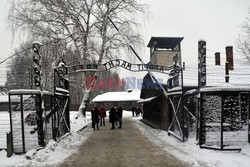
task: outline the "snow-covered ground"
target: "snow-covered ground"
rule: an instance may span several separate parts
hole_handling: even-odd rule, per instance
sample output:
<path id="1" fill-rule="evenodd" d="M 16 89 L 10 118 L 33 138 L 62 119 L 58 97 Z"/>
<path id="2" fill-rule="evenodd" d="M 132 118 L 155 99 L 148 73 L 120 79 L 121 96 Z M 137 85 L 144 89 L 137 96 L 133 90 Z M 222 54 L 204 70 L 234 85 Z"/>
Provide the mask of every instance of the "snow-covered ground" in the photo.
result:
<path id="1" fill-rule="evenodd" d="M 79 135 L 77 132 L 87 125 L 91 121 L 91 117 L 90 112 L 86 112 L 86 118 L 85 118 L 81 115 L 76 119 L 78 112 L 74 111 L 71 111 L 70 113 L 71 133 L 68 133 L 63 136 L 59 142 L 56 142 L 52 140 L 49 142 L 45 148 L 38 151 L 34 150 L 34 149 L 29 151 L 24 155 L 13 155 L 12 157 L 8 158 L 7 159 L 7 154 L 5 150 L 1 151 L 0 152 L 0 167 L 4 167 L 13 166 L 17 167 L 26 166 L 54 166 L 68 157 L 77 150 L 78 146 L 82 144 L 87 138 L 87 137 L 92 135 L 87 133 L 83 135 Z"/>
<path id="2" fill-rule="evenodd" d="M 141 117 L 132 117 L 131 112 L 124 111 L 124 117 L 131 117 L 135 125 L 141 132 L 146 137 L 154 143 L 158 145 L 172 154 L 177 157 L 185 161 L 190 162 L 195 166 L 224 167 L 250 167 L 250 146 L 247 144 L 241 152 L 225 152 L 205 149 L 201 149 L 196 145 L 196 141 L 193 139 L 189 139 L 187 142 L 183 143 L 168 135 L 166 131 L 161 130 L 152 128 L 144 124 L 140 121 Z M 77 131 L 87 125 L 90 121 L 90 114 L 88 111 L 86 119 L 82 117 L 75 119 L 77 112 L 71 112 L 71 125 L 72 133 L 66 135 L 58 142 L 50 141 L 45 148 L 38 151 L 34 150 L 30 151 L 24 155 L 14 155 L 8 159 L 6 156 L 6 151 L 0 151 L 0 167 L 4 166 L 55 166 L 64 160 L 73 153 L 77 151 L 79 145 L 85 142 L 86 139 L 91 135 L 92 131 L 85 131 L 80 135 Z"/>
<path id="3" fill-rule="evenodd" d="M 167 132 L 162 130 L 157 129 L 153 129 L 144 124 L 140 121 L 135 120 L 134 125 L 150 140 L 154 143 L 170 153 L 176 157 L 182 160 L 192 163 L 196 167 L 196 166 L 223 167 L 250 167 L 250 148 L 249 143 L 244 147 L 241 152 L 235 152 L 229 151 L 225 152 L 221 151 L 205 149 L 200 149 L 198 145 L 196 145 L 197 141 L 193 138 L 189 139 L 188 141 L 183 143 L 171 136 L 168 136 Z"/>
<path id="4" fill-rule="evenodd" d="M 0 114 L 0 148 L 6 148 L 6 133 L 10 131 L 10 126 L 9 113 L 6 111 L 1 111 Z"/>

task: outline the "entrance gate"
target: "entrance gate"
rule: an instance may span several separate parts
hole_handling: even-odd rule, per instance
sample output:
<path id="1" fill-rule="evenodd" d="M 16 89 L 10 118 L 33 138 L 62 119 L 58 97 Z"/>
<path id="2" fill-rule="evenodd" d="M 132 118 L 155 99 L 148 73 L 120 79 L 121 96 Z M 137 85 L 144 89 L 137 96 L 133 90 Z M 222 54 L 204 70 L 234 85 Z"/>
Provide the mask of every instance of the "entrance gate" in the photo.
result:
<path id="1" fill-rule="evenodd" d="M 54 94 L 45 91 L 37 90 L 9 90 L 9 106 L 10 116 L 11 142 L 11 148 L 7 148 L 10 152 L 19 153 L 24 153 L 32 149 L 36 149 L 40 147 L 44 147 L 51 139 L 57 140 L 61 136 L 70 131 L 69 106 L 69 82 L 64 78 L 63 67 L 60 66 L 54 70 L 54 77 L 55 81 L 54 88 Z"/>
<path id="2" fill-rule="evenodd" d="M 55 139 L 64 134 L 70 130 L 69 117 L 69 91 L 68 80 L 64 79 L 64 74 L 69 72 L 71 68 L 66 67 L 64 62 L 61 62 L 59 68 L 55 69 L 55 73 L 54 96 L 51 97 L 51 106 L 48 113 L 45 112 L 45 103 L 44 92 L 40 90 L 34 92 L 32 91 L 28 93 L 26 98 L 30 98 L 33 96 L 39 94 L 35 98 L 35 111 L 31 122 L 36 122 L 32 124 L 34 130 L 30 131 L 30 134 L 37 134 L 37 141 L 34 142 L 40 146 L 44 146 L 46 144 L 45 137 L 48 133 L 46 132 L 47 122 L 51 122 L 52 135 L 49 136 Z M 18 94 L 13 94 L 20 98 L 17 103 L 17 107 L 13 104 L 15 100 L 10 100 L 11 126 L 12 137 L 13 145 L 14 152 L 21 153 L 28 151 L 29 148 L 26 148 L 25 136 L 27 136 L 25 125 L 24 121 L 27 117 L 24 112 L 24 102 L 23 93 L 21 90 Z M 137 58 L 140 60 L 141 64 L 132 64 L 120 59 L 113 60 L 107 63 L 103 64 L 104 70 L 108 70 L 114 67 L 119 66 L 132 71 L 148 71 L 151 79 L 161 88 L 164 95 L 168 98 L 168 93 L 157 80 L 154 76 L 151 71 L 160 72 L 164 72 L 165 69 L 167 74 L 172 68 L 143 63 L 145 62 L 141 59 L 126 39 L 124 39 Z M 34 42 L 33 45 L 34 56 L 33 57 L 34 64 L 35 84 L 38 89 L 41 88 L 40 60 L 39 49 L 41 45 Z M 93 68 L 89 65 L 80 65 L 72 67 L 74 72 L 83 71 L 97 71 L 98 66 L 94 65 Z M 21 123 L 21 129 L 16 129 L 13 127 L 15 121 L 20 125 Z M 173 115 L 174 115 L 173 122 L 177 120 L 177 110 L 174 110 Z M 119 32 L 119 31 L 110 18 L 109 19 L 110 21 Z M 22 136 L 21 141 L 17 137 L 18 135 Z M 89 97 L 90 90 L 85 96 Z M 15 116 L 15 111 L 19 112 Z M 19 117 L 19 119 L 15 120 L 15 117 Z M 174 80 L 177 78 L 173 76 Z M 82 108 L 84 106 L 81 104 Z M 134 67 L 138 69 L 134 69 Z M 83 102 L 87 100 L 83 100 Z"/>
<path id="3" fill-rule="evenodd" d="M 38 148 L 45 145 L 48 140 L 52 139 L 53 129 L 52 124 L 53 120 L 49 119 L 46 122 L 44 118 L 52 109 L 52 101 L 53 95 L 47 92 L 41 92 L 38 90 L 9 90 L 9 98 L 10 120 L 10 124 L 12 137 L 13 151 L 15 153 L 24 153 L 29 150 Z M 43 96 L 46 107 L 42 111 L 41 101 Z"/>

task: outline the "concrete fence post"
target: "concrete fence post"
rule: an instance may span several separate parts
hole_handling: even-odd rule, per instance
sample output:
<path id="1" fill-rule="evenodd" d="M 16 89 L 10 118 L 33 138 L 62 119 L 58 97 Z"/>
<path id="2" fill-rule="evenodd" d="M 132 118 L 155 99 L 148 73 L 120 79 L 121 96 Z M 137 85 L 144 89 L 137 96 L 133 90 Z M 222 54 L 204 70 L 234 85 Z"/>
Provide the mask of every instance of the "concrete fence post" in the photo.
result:
<path id="1" fill-rule="evenodd" d="M 13 133 L 10 132 L 6 133 L 6 138 L 7 142 L 6 140 L 7 144 L 7 157 L 11 157 L 13 154 L 13 145 L 12 134 Z"/>

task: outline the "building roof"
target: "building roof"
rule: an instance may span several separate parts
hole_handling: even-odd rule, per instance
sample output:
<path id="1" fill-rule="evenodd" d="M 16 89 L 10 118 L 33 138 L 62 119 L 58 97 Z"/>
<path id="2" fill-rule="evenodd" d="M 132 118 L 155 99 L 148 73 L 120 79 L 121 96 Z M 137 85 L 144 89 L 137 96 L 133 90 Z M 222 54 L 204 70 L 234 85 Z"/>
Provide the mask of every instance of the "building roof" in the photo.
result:
<path id="1" fill-rule="evenodd" d="M 159 96 L 155 96 L 153 97 L 152 97 L 144 99 L 138 100 L 137 103 L 144 103 L 149 102 L 157 98 Z"/>
<path id="2" fill-rule="evenodd" d="M 235 86 L 229 85 L 228 87 L 226 83 L 225 85 L 217 87 L 209 87 L 203 88 L 199 91 L 204 92 L 214 92 L 218 91 L 223 92 L 223 91 L 227 92 L 231 91 L 229 92 L 241 92 L 245 91 L 249 92 L 250 91 L 250 87 L 248 86 Z"/>
<path id="3" fill-rule="evenodd" d="M 127 101 L 136 101 L 140 100 L 140 93 L 142 92 L 138 91 L 128 91 L 124 92 L 110 92 L 104 93 L 100 95 L 98 95 L 91 101 L 94 102 L 113 102 L 124 101 L 122 102 Z"/>
<path id="4" fill-rule="evenodd" d="M 43 91 L 34 89 L 12 89 L 7 92 L 11 95 L 15 95 L 24 94 L 28 95 L 37 94 L 49 95 L 53 95 L 53 94 L 47 91 Z"/>
<path id="5" fill-rule="evenodd" d="M 173 48 L 181 42 L 184 38 L 182 37 L 151 37 L 151 38 L 147 46 L 148 47 L 150 47 L 155 46 L 157 48 Z"/>

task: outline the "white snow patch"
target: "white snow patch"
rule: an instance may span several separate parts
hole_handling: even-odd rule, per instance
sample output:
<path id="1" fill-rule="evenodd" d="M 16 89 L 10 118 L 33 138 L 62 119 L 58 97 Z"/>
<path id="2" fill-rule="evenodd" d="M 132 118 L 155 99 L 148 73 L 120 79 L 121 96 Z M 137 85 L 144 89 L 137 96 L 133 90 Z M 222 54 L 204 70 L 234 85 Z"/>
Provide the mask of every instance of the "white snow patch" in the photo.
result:
<path id="1" fill-rule="evenodd" d="M 242 147 L 241 154 L 246 155 L 250 157 L 250 144 L 246 144 L 243 148 Z"/>
<path id="2" fill-rule="evenodd" d="M 94 102 L 101 102 L 118 101 L 136 101 L 140 100 L 140 95 L 141 91 L 134 91 L 130 92 L 107 92 L 100 95 L 98 95 L 91 101 Z"/>

